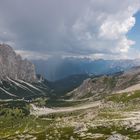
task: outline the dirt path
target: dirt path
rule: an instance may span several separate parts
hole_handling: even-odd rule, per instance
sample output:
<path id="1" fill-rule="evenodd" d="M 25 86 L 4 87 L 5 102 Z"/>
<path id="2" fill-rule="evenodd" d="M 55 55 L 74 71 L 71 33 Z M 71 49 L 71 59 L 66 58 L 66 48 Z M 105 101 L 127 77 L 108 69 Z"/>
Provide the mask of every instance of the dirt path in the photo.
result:
<path id="1" fill-rule="evenodd" d="M 31 104 L 31 105 L 33 109 L 32 111 L 31 109 L 31 114 L 34 115 L 40 116 L 43 115 L 47 115 L 53 113 L 69 112 L 78 111 L 78 110 L 82 110 L 94 107 L 97 107 L 102 103 L 99 101 L 96 102 L 87 104 L 75 107 L 66 107 L 58 108 L 54 109 L 56 108 L 53 109 L 44 107 L 45 108 L 40 108 L 36 106 L 33 104 Z"/>

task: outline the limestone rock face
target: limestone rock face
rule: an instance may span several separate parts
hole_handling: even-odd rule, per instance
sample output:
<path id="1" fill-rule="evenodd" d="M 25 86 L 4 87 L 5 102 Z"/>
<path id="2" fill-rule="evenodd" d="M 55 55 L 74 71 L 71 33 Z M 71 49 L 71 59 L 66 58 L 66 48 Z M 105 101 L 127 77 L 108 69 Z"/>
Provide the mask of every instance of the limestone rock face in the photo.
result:
<path id="1" fill-rule="evenodd" d="M 19 54 L 18 56 L 15 52 L 9 45 L 5 44 L 0 44 L 0 80 L 1 80 L 5 79 L 4 80 L 8 77 L 15 80 L 20 79 L 18 80 L 23 80 L 27 82 L 36 82 L 36 75 L 34 65 L 30 62 L 26 60 L 23 60 Z"/>

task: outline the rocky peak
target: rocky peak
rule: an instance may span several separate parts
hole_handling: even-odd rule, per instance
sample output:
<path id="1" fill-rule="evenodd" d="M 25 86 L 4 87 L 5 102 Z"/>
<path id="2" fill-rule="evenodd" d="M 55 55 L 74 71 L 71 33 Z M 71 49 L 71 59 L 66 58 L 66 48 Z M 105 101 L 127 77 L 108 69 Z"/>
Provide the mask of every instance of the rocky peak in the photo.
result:
<path id="1" fill-rule="evenodd" d="M 36 76 L 35 69 L 33 64 L 27 60 L 23 60 L 20 55 L 17 55 L 13 49 L 9 45 L 5 44 L 0 44 L 0 80 L 5 79 L 8 77 L 12 79 L 16 80 L 18 79 L 23 80 L 27 82 L 35 82 L 36 80 Z"/>

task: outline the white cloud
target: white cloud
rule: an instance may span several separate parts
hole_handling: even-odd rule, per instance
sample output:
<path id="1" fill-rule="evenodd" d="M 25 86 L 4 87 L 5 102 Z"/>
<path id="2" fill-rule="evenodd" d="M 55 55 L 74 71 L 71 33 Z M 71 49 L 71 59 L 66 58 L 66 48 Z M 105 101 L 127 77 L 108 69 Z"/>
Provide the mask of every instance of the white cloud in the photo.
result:
<path id="1" fill-rule="evenodd" d="M 121 38 L 122 39 L 118 41 L 117 47 L 118 51 L 122 52 L 123 53 L 127 53 L 129 50 L 130 46 L 134 45 L 136 43 L 134 41 L 130 40 L 129 40 L 124 36 L 125 37 Z"/>
<path id="2" fill-rule="evenodd" d="M 80 17 L 76 22 L 73 27 L 73 30 L 75 35 L 80 42 L 86 46 L 84 47 L 90 48 L 92 54 L 92 49 L 93 51 L 93 55 L 94 57 L 96 53 L 101 55 L 98 55 L 102 57 L 107 54 L 109 56 L 113 53 L 118 55 L 119 54 L 121 55 L 119 56 L 125 55 L 127 55 L 123 53 L 128 53 L 130 47 L 135 44 L 135 42 L 129 39 L 127 39 L 127 35 L 128 31 L 132 29 L 132 28 L 135 24 L 135 19 L 134 15 L 140 8 L 140 0 L 133 0 L 135 1 L 129 0 L 117 0 L 117 4 L 115 0 L 111 0 L 107 1 L 101 0 L 98 1 L 92 0 L 92 4 L 90 4 L 85 13 L 85 14 Z"/>
<path id="3" fill-rule="evenodd" d="M 111 16 L 108 20 L 107 18 L 106 21 L 104 21 L 100 28 L 100 37 L 102 37 L 106 39 L 113 40 L 119 39 L 121 37 L 127 33 L 135 24 L 135 18 L 133 17 L 129 17 L 126 19 L 122 20 L 120 19 L 122 18 L 118 19 L 114 19 L 114 16 L 112 19 Z M 120 16 L 121 17 L 121 14 Z"/>

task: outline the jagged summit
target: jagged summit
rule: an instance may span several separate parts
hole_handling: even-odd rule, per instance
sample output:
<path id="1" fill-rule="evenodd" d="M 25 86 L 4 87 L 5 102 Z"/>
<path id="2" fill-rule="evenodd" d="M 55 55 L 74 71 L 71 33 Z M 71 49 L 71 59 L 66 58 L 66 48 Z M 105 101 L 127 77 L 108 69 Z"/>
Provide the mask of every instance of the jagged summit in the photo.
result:
<path id="1" fill-rule="evenodd" d="M 20 55 L 16 54 L 14 50 L 13 51 L 12 47 L 6 44 L 0 44 L 0 80 L 4 80 L 8 77 L 12 79 L 16 80 L 18 79 L 23 80 L 27 82 L 35 82 L 36 80 L 36 76 L 35 69 L 33 64 L 27 60 L 23 60 Z"/>

